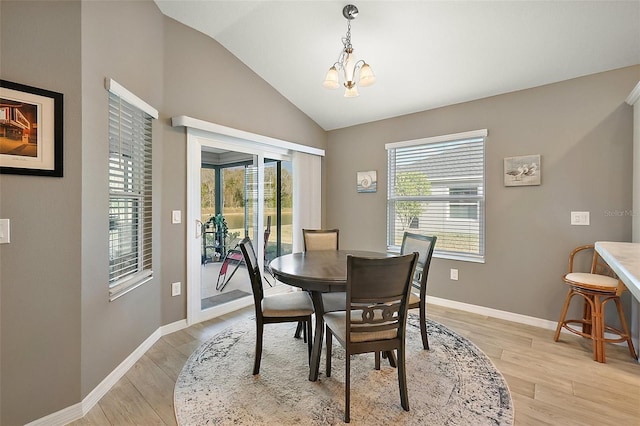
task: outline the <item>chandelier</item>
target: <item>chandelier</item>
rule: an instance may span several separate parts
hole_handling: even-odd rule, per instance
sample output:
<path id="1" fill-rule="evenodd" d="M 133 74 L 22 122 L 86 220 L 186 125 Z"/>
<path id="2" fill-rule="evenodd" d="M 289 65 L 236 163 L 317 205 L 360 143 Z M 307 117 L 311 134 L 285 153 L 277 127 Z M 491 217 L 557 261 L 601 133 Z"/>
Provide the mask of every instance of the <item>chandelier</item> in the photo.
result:
<path id="1" fill-rule="evenodd" d="M 335 89 L 339 87 L 340 72 L 342 74 L 345 90 L 344 97 L 356 97 L 359 95 L 358 90 L 358 86 L 365 87 L 372 85 L 375 81 L 375 76 L 369 65 L 363 60 L 357 60 L 353 53 L 353 48 L 351 42 L 351 22 L 358 14 L 357 6 L 349 4 L 344 7 L 342 13 L 347 20 L 348 24 L 346 36 L 342 38 L 343 48 L 340 53 L 338 60 L 328 71 L 322 86 L 331 89 Z"/>

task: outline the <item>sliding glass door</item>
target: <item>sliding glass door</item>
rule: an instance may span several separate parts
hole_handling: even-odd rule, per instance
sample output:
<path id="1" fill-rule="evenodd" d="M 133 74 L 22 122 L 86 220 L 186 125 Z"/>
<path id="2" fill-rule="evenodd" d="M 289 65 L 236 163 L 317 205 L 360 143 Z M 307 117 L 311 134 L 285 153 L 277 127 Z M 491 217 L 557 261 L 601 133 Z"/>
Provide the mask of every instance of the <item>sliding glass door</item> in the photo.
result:
<path id="1" fill-rule="evenodd" d="M 239 232 L 238 238 L 247 235 L 252 239 L 259 265 L 270 283 L 265 285 L 265 293 L 284 291 L 284 286 L 276 284 L 264 267 L 275 256 L 302 250 L 301 228 L 320 227 L 321 197 L 321 160 L 324 150 L 259 135 L 184 116 L 172 117 L 172 127 L 186 127 L 187 153 L 187 196 L 185 220 L 187 261 L 186 265 L 187 323 L 194 324 L 252 304 L 252 297 L 245 296 L 222 303 L 203 303 L 203 299 L 224 293 L 219 282 L 220 271 L 213 272 L 213 278 L 205 277 L 203 270 L 214 264 L 221 265 L 235 248 L 234 233 Z M 225 177 L 224 169 L 236 167 L 244 168 L 244 182 L 235 188 L 241 187 L 244 204 L 225 204 L 225 191 L 231 191 L 234 185 L 225 185 L 225 180 L 233 179 L 231 173 Z M 240 225 L 235 218 L 228 223 L 225 216 L 243 216 Z M 236 267 L 230 258 L 226 268 Z M 235 274 L 243 273 L 240 265 Z M 205 294 L 205 286 L 212 294 Z M 228 282 L 227 290 L 233 289 Z M 244 269 L 247 284 L 248 275 Z"/>
<path id="2" fill-rule="evenodd" d="M 201 321 L 252 304 L 250 281 L 238 244 L 244 237 L 250 237 L 265 279 L 265 292 L 278 291 L 276 282 L 268 268 L 268 262 L 279 254 L 291 252 L 292 242 L 291 221 L 292 189 L 291 162 L 284 155 L 250 147 L 233 145 L 210 139 L 198 138 L 199 153 L 199 172 L 191 184 L 199 189 L 200 198 L 192 206 L 199 212 L 196 227 L 201 227 L 195 236 L 198 247 L 198 255 L 189 258 L 189 263 L 197 262 L 199 272 L 188 286 L 188 309 L 190 321 Z"/>

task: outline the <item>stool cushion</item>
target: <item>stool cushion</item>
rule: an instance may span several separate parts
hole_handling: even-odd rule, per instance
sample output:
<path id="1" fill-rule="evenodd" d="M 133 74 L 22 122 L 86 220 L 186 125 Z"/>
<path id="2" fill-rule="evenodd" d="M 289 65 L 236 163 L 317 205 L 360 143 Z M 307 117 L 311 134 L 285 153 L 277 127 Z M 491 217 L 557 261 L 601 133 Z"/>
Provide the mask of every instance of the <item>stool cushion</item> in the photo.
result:
<path id="1" fill-rule="evenodd" d="M 589 273 L 570 273 L 565 275 L 564 280 L 571 285 L 587 288 L 614 292 L 617 288 L 619 284 L 618 280 L 609 276 Z"/>

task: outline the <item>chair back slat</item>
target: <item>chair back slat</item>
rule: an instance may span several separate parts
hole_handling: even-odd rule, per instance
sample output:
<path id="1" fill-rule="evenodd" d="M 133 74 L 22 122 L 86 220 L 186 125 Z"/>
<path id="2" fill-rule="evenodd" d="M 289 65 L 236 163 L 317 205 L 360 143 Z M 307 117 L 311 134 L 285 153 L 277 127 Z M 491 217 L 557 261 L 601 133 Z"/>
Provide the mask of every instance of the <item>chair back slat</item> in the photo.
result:
<path id="1" fill-rule="evenodd" d="M 337 229 L 324 230 L 320 229 L 303 229 L 304 251 L 331 250 L 339 250 L 339 230 Z"/>

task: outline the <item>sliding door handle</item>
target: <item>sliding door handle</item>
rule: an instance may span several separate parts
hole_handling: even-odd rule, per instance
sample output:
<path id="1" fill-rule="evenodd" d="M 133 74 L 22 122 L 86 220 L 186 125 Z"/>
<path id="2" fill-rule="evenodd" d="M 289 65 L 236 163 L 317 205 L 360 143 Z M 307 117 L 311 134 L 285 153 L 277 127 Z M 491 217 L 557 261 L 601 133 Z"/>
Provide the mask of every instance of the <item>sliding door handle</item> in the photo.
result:
<path id="1" fill-rule="evenodd" d="M 200 220 L 196 219 L 195 218 L 195 223 L 196 227 L 195 232 L 195 238 L 198 239 L 202 237 L 204 225 Z"/>

